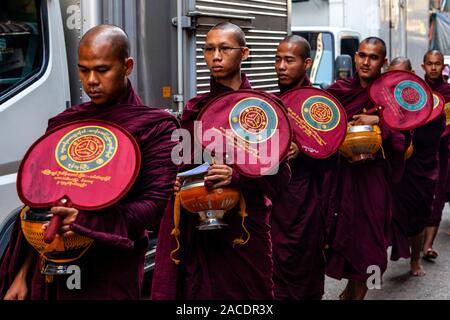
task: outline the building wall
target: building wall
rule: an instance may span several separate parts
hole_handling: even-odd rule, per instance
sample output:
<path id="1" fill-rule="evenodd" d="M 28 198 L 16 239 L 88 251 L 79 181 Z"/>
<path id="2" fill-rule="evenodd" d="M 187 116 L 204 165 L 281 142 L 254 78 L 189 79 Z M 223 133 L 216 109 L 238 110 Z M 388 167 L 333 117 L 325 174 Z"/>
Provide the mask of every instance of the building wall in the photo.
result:
<path id="1" fill-rule="evenodd" d="M 423 75 L 420 65 L 423 55 L 428 48 L 429 12 L 430 0 L 327 0 L 311 0 L 306 2 L 293 3 L 292 18 L 292 25 L 309 26 L 321 26 L 344 27 L 359 31 L 362 37 L 375 36 L 381 37 L 386 42 L 388 49 L 388 60 L 404 54 L 411 59 L 414 68 L 419 75 Z"/>
<path id="2" fill-rule="evenodd" d="M 414 1 L 408 1 L 407 12 L 406 17 L 407 15 L 406 31 L 407 35 L 406 48 L 406 54 L 411 60 L 413 67 L 420 76 L 424 75 L 421 65 L 423 60 L 423 56 L 428 49 L 429 15 L 428 9 L 429 7 L 429 0 L 416 0 Z"/>
<path id="3" fill-rule="evenodd" d="M 379 0 L 347 0 L 343 2 L 343 15 L 344 13 L 343 25 L 340 27 L 344 27 L 357 30 L 361 33 L 362 39 L 371 36 L 379 36 L 380 32 L 380 9 Z"/>
<path id="4" fill-rule="evenodd" d="M 306 2 L 292 3 L 292 20 L 291 22 L 292 26 L 329 26 L 329 5 L 328 1 L 320 0 L 311 0 Z"/>
<path id="5" fill-rule="evenodd" d="M 292 26 L 321 26 L 342 27 L 354 29 L 360 31 L 363 38 L 371 35 L 378 36 L 380 31 L 380 15 L 379 0 L 311 0 L 306 2 L 292 3 Z M 366 14 L 361 14 L 361 12 L 366 12 Z"/>

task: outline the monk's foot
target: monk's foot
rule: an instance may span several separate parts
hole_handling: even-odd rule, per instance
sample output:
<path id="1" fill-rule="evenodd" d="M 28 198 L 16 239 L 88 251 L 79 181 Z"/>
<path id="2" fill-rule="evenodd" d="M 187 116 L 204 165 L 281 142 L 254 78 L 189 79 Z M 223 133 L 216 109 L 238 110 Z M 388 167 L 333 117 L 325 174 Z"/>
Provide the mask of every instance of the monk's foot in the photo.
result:
<path id="1" fill-rule="evenodd" d="M 414 276 L 420 277 L 425 275 L 426 273 L 423 267 L 420 262 L 421 261 L 416 261 L 418 262 L 411 262 L 411 268 L 410 273 L 413 277 Z"/>
<path id="2" fill-rule="evenodd" d="M 432 248 L 429 248 L 425 250 L 424 251 L 423 259 L 430 261 L 436 259 L 438 255 L 437 251 Z"/>

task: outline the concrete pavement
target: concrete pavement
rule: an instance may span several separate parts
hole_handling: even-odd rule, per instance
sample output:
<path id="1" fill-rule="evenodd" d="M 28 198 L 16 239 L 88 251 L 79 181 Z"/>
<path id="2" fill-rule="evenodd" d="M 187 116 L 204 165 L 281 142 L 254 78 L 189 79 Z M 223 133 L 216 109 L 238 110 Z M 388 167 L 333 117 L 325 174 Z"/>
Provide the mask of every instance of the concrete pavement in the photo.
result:
<path id="1" fill-rule="evenodd" d="M 409 275 L 409 260 L 401 259 L 395 262 L 389 261 L 387 270 L 383 276 L 383 281 L 380 289 L 369 290 L 366 300 L 450 300 L 450 236 L 448 233 L 450 230 L 450 209 L 447 203 L 444 210 L 443 218 L 434 245 L 439 255 L 434 262 L 428 262 L 423 259 L 423 265 L 427 274 L 422 277 L 414 277 Z M 344 288 L 347 280 L 338 281 L 327 277 L 325 284 L 325 291 L 324 300 L 336 300 Z"/>

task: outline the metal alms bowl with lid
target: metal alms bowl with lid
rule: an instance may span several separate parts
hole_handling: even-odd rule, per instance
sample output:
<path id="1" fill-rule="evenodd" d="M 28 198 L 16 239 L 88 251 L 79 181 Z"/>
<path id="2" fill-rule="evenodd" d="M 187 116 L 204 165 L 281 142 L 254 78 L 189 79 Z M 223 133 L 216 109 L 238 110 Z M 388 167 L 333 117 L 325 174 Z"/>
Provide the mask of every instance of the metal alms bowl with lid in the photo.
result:
<path id="1" fill-rule="evenodd" d="M 348 126 L 346 137 L 339 150 L 342 155 L 352 163 L 361 161 L 374 159 L 376 154 L 381 147 L 382 142 L 381 129 L 376 125 L 357 125 L 355 126 Z"/>

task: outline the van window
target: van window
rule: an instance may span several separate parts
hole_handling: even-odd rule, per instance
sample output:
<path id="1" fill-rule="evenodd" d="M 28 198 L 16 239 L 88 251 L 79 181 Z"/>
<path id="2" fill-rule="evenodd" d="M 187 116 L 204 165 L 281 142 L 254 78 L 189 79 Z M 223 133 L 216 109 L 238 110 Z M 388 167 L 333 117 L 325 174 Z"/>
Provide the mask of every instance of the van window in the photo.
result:
<path id="1" fill-rule="evenodd" d="M 313 66 L 308 72 L 311 81 L 315 86 L 319 86 L 322 88 L 327 88 L 333 82 L 334 70 L 334 54 L 333 35 L 328 32 L 312 32 L 303 31 L 294 33 L 305 38 L 310 43 L 311 49 L 311 57 L 313 60 Z"/>
<path id="2" fill-rule="evenodd" d="M 0 3 L 0 102 L 8 94 L 39 72 L 43 61 L 43 43 L 40 24 L 39 5 L 40 1 L 36 0 L 2 0 Z"/>
<path id="3" fill-rule="evenodd" d="M 341 40 L 341 53 L 339 54 L 345 54 L 351 56 L 352 60 L 353 61 L 354 61 L 354 56 L 357 51 L 358 51 L 359 43 L 359 39 L 357 38 L 344 38 L 342 39 Z M 356 72 L 355 67 L 353 62 L 353 72 L 354 74 Z"/>

